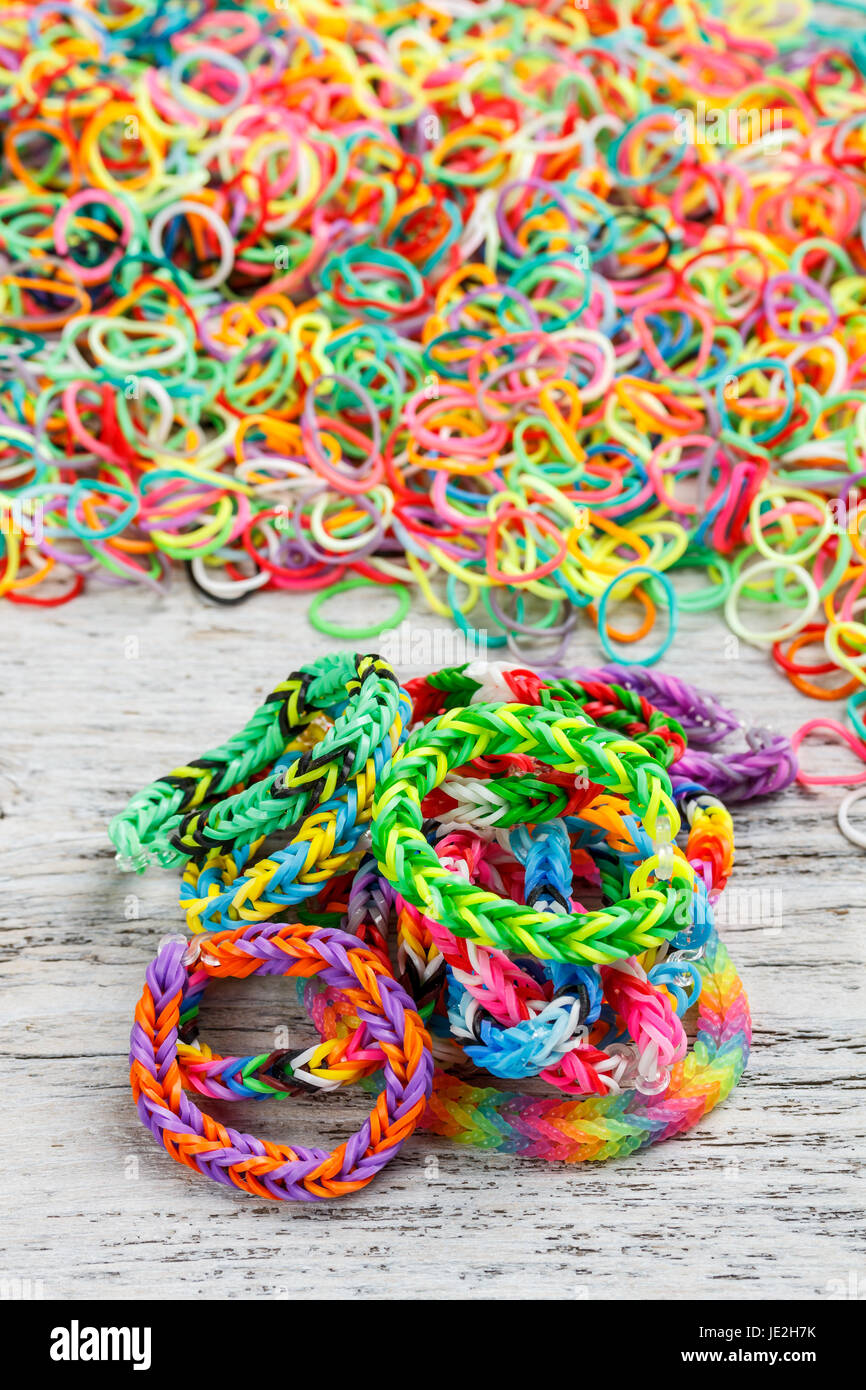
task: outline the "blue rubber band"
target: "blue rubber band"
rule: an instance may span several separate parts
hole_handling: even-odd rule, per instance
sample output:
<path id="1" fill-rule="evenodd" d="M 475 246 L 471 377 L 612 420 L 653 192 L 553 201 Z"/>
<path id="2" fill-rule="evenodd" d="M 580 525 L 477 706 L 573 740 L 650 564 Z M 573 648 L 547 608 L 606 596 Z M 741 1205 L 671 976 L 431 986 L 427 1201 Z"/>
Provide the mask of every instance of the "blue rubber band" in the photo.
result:
<path id="1" fill-rule="evenodd" d="M 610 661 L 627 666 L 653 666 L 664 656 L 676 635 L 677 625 L 677 601 L 671 582 L 664 573 L 651 566 L 638 564 L 623 570 L 610 582 L 599 600 L 597 626 L 602 646 L 606 656 Z M 607 606 L 612 592 L 623 579 L 637 573 L 647 574 L 660 583 L 664 589 L 668 600 L 669 628 L 665 639 L 655 652 L 644 658 L 629 660 L 615 651 L 605 631 Z"/>

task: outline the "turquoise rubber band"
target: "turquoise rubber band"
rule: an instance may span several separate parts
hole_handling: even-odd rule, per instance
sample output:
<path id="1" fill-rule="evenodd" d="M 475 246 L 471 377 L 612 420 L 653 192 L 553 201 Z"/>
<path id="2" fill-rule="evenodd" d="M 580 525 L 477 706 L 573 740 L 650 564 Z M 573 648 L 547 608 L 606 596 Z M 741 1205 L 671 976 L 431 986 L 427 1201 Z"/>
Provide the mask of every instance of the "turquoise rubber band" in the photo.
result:
<path id="1" fill-rule="evenodd" d="M 677 628 L 677 601 L 671 582 L 664 573 L 646 565 L 634 565 L 623 571 L 614 578 L 601 595 L 598 606 L 598 633 L 606 656 L 615 664 L 651 666 L 657 663 L 665 654 L 673 641 Z M 645 573 L 663 586 L 668 600 L 669 628 L 666 637 L 656 651 L 649 656 L 641 659 L 629 660 L 615 650 L 605 632 L 607 604 L 613 591 L 623 579 L 637 573 Z"/>

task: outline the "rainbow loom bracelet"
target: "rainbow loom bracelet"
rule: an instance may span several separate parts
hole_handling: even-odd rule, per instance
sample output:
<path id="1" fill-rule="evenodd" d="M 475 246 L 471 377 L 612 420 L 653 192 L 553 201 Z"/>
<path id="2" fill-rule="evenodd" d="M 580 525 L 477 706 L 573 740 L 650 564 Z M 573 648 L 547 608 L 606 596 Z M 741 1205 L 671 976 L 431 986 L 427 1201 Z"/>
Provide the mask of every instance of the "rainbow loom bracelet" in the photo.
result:
<path id="1" fill-rule="evenodd" d="M 375 754 L 391 757 L 403 734 L 400 686 L 390 665 L 375 655 L 358 658 L 355 676 L 347 682 L 348 704 L 316 746 L 247 789 L 206 808 L 189 812 L 178 824 L 168 822 L 162 834 L 177 852 L 177 863 L 189 856 L 200 857 L 212 848 L 228 845 L 240 846 L 263 835 L 297 826 L 319 806 L 331 800 L 345 784 L 354 783 L 360 805 L 369 801 L 377 770 Z M 163 863 L 169 863 L 168 845 Z"/>
<path id="2" fill-rule="evenodd" d="M 163 828 L 183 811 L 213 802 L 248 782 L 251 776 L 274 760 L 300 733 L 344 696 L 345 687 L 356 669 L 356 659 L 340 652 L 320 659 L 292 674 L 272 691 L 247 723 L 232 739 L 149 784 L 131 798 L 124 810 L 110 821 L 108 833 L 117 850 L 117 863 L 122 870 L 144 872 Z"/>
<path id="3" fill-rule="evenodd" d="M 444 779 L 446 768 L 461 765 L 478 756 L 518 751 L 624 794 L 652 833 L 661 814 L 675 835 L 681 820 L 668 792 L 668 775 L 634 743 L 588 722 L 584 716 L 523 705 L 484 705 L 448 711 L 415 731 L 399 751 L 378 788 L 373 805 L 372 846 L 383 873 L 402 896 L 447 926 L 456 935 L 545 958 L 576 963 L 602 963 L 637 953 L 678 930 L 673 918 L 690 898 L 694 876 L 689 866 L 678 862 L 672 869 L 672 880 L 649 887 L 646 880 L 654 861 L 644 864 L 644 883 L 624 901 L 597 913 L 558 915 L 538 912 L 472 887 L 444 870 L 422 832 L 421 798 Z"/>
<path id="4" fill-rule="evenodd" d="M 308 1201 L 343 1195 L 363 1188 L 399 1151 L 422 1117 L 432 1084 L 433 1062 L 429 1039 L 407 995 L 380 960 L 346 933 L 296 924 L 264 924 L 201 939 L 185 949 L 182 943 L 168 942 L 148 968 L 144 992 L 136 1010 L 130 1045 L 131 1085 L 141 1120 L 177 1161 L 217 1181 L 271 1199 Z M 332 1151 L 276 1144 L 227 1128 L 202 1113 L 186 1095 L 179 1052 L 181 1031 L 194 1020 L 206 981 L 215 976 L 247 976 L 254 973 L 310 977 L 316 973 L 350 1000 L 362 1026 L 376 1041 L 385 1057 L 383 1090 L 358 1134 Z M 271 1087 L 290 1090 L 303 1077 L 303 1067 L 272 1054 L 265 1061 Z M 194 1073 L 198 1091 L 224 1097 L 235 1093 L 220 1082 L 209 1087 L 206 1066 Z M 188 1043 L 184 1055 L 188 1076 L 195 1066 Z M 241 1059 L 240 1075 L 251 1059 Z"/>

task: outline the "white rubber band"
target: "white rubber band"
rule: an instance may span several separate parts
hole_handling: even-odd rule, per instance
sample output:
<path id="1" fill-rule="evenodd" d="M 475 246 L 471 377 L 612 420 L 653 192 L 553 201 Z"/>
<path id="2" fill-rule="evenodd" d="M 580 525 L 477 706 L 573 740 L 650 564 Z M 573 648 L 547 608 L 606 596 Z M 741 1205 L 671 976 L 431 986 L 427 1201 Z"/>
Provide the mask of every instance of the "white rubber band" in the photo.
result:
<path id="1" fill-rule="evenodd" d="M 861 848 L 866 849 L 866 832 L 855 829 L 850 823 L 849 814 L 850 808 L 857 802 L 866 798 L 866 785 L 857 788 L 846 795 L 839 807 L 837 817 L 840 830 L 850 842 Z"/>

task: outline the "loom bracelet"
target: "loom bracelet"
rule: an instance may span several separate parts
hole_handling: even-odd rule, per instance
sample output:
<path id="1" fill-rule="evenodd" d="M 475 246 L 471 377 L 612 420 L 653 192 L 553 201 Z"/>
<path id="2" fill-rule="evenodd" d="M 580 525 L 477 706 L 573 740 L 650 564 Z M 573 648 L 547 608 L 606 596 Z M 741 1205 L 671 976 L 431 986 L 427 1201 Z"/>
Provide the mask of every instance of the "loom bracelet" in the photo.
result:
<path id="1" fill-rule="evenodd" d="M 286 848 L 257 859 L 265 837 L 227 852 L 212 849 L 201 864 L 195 859 L 188 860 L 181 879 L 181 902 L 190 931 L 201 932 L 229 920 L 257 921 L 274 915 L 288 906 L 294 906 L 317 894 L 330 877 L 347 867 L 370 820 L 373 788 L 391 759 L 389 740 L 375 749 L 360 789 L 354 781 L 345 786 L 336 798 L 315 809 L 299 824 Z M 401 692 L 399 715 L 401 722 L 408 713 L 408 699 Z"/>
<path id="2" fill-rule="evenodd" d="M 516 853 L 526 855 L 525 901 L 535 903 L 531 874 L 537 869 L 551 883 L 540 891 L 552 891 L 553 900 L 565 911 L 572 892 L 573 849 L 590 850 L 595 873 L 609 902 L 620 898 L 628 883 L 656 853 L 661 858 L 659 843 L 652 841 L 635 816 L 622 813 L 616 800 L 607 796 L 594 803 L 577 816 L 569 816 L 561 827 L 522 827 L 509 838 Z M 726 882 L 733 859 L 733 829 L 729 815 L 719 802 L 706 805 L 693 798 L 685 807 L 689 822 L 689 837 L 683 854 L 696 874 L 691 923 L 671 939 L 671 947 L 693 950 L 704 945 L 713 924 L 709 894 L 716 898 Z M 671 843 L 666 873 L 671 873 L 679 850 Z M 554 854 L 549 851 L 550 830 L 556 828 L 560 837 Z M 546 967 L 555 974 L 561 967 Z M 455 948 L 458 939 L 449 938 Z"/>
<path id="3" fill-rule="evenodd" d="M 264 1094 L 267 1087 L 260 1075 L 266 1058 L 228 1059 L 211 1059 L 204 1063 L 198 1054 L 197 1068 L 207 1070 L 210 1087 L 222 1080 L 222 1090 L 214 1090 L 209 1094 L 236 1095 L 249 1095 Z M 381 1054 L 357 1042 L 357 1033 L 353 1033 L 351 1046 L 345 1049 L 332 1037 L 326 1048 L 339 1048 L 339 1056 L 334 1056 L 328 1070 L 316 1067 L 316 1084 L 340 1084 L 362 1074 L 381 1061 Z M 566 1081 L 566 1086 L 569 1090 L 592 1091 L 603 1094 L 610 1088 L 616 1088 L 620 1080 L 619 1074 L 613 1073 L 613 1066 L 617 1064 L 622 1074 L 627 1063 L 621 1058 L 619 1063 L 613 1063 L 609 1055 L 594 1049 L 591 1060 L 601 1064 L 601 1068 L 583 1070 L 577 1073 L 577 1082 L 573 1073 Z M 638 1073 L 639 1088 L 645 1090 L 664 1083 L 664 1076 L 657 1071 L 655 1057 L 644 1074 Z M 630 987 L 638 993 L 637 1005 L 645 1004 L 647 996 L 650 1004 L 657 1006 L 657 993 L 648 989 L 643 979 L 639 979 Z M 354 899 L 353 929 L 364 930 L 359 918 L 367 915 L 363 905 L 359 905 L 359 896 L 356 891 Z M 386 899 L 379 894 L 378 918 L 379 922 L 379 940 L 382 940 L 382 932 L 386 927 L 382 905 Z M 562 1086 L 564 1077 L 556 1076 L 551 1067 L 545 1074 L 545 1079 Z M 666 974 L 673 972 L 674 980 L 685 968 L 672 960 Z M 670 1039 L 669 1052 L 681 1047 L 682 1033 L 676 1040 Z M 492 1067 L 499 1074 L 521 1074 L 499 1066 Z M 484 948 L 474 948 L 470 945 L 469 949 L 476 955 L 484 955 Z M 686 1002 L 681 988 L 677 988 L 677 994 L 683 996 L 683 1004 L 694 1002 L 694 993 L 691 1000 Z M 370 883 L 370 862 L 363 882 Z M 637 1021 L 638 1031 L 642 1021 L 638 1011 L 637 1015 L 632 1015 Z M 588 1059 L 582 1055 L 573 1062 L 587 1063 Z M 535 994 L 546 1004 L 546 999 L 535 989 Z M 470 1053 L 476 1061 L 484 1062 L 484 1058 L 476 1057 Z M 466 942 L 455 942 L 466 949 Z M 667 968 L 663 965 L 655 969 L 663 971 Z M 405 922 L 407 915 L 403 915 L 399 922 Z M 270 1091 L 280 1089 L 271 1084 Z M 591 974 L 591 972 L 574 972 L 578 974 Z M 664 1061 L 670 1062 L 671 1057 L 667 1056 Z M 554 966 L 555 971 L 564 968 Z M 491 951 L 491 956 L 500 954 Z M 619 835 L 627 834 L 623 829 Z M 636 968 L 632 965 L 632 974 Z M 641 1000 L 641 991 L 645 998 Z M 384 885 L 386 893 L 389 888 Z"/>
<path id="4" fill-rule="evenodd" d="M 473 1001 L 477 1002 L 486 1017 L 506 1026 L 531 1018 L 535 1000 L 541 1007 L 549 1001 L 555 987 L 582 980 L 587 992 L 587 1013 L 594 1013 L 597 990 L 592 981 L 596 979 L 591 969 L 540 962 L 512 960 L 506 953 L 452 936 L 446 929 L 397 896 L 398 969 L 424 1018 L 440 996 L 444 979 L 453 975 Z M 506 873 L 507 865 L 500 861 L 491 866 L 490 857 L 499 847 L 468 832 L 451 832 L 436 844 L 437 856 L 458 872 L 462 871 L 474 883 L 494 888 L 498 891 L 514 896 L 524 893 L 517 862 L 511 858 L 512 876 Z M 358 932 L 366 936 L 366 923 L 360 923 Z M 437 1017 L 434 1013 L 429 1022 L 435 1030 Z M 434 1031 L 434 1055 L 438 1055 Z"/>
<path id="5" fill-rule="evenodd" d="M 537 979 L 501 953 L 470 945 L 471 961 L 469 972 L 452 968 L 455 937 L 402 903 L 397 936 L 402 946 L 407 925 L 416 920 L 426 935 L 443 954 L 447 967 L 447 1011 L 452 1034 L 464 1044 L 464 1053 L 477 1064 L 501 1076 L 527 1076 L 544 1072 L 543 1079 L 568 1090 L 605 1092 L 602 1073 L 616 1065 L 611 1058 L 574 1036 L 597 1019 L 601 1004 L 601 987 L 592 968 L 557 965 L 549 969 L 557 973 L 556 990 Z M 438 859 L 459 873 L 461 864 L 475 882 L 487 847 L 479 840 L 450 836 L 435 845 Z M 571 862 L 565 865 L 561 855 L 543 857 L 536 867 L 547 876 L 549 890 L 567 911 L 571 900 Z M 519 1015 L 512 1028 L 491 1017 L 486 1007 L 491 995 L 487 983 L 510 1001 Z M 568 840 L 564 827 L 558 822 L 544 828 L 535 839 L 545 837 Z M 548 967 L 539 966 L 539 975 L 547 975 Z M 528 901 L 525 882 L 522 896 Z"/>
<path id="6" fill-rule="evenodd" d="M 190 861 L 185 871 L 183 889 L 188 925 L 191 931 L 201 931 L 237 916 L 252 922 L 277 913 L 283 906 L 307 900 L 319 891 L 327 866 L 337 871 L 346 864 L 358 832 L 344 831 L 350 837 L 338 847 L 318 816 L 305 844 L 302 835 L 291 848 L 260 861 L 251 869 L 243 873 L 242 852 L 235 856 L 217 856 L 201 871 Z M 441 983 L 440 956 L 429 932 L 422 930 L 420 935 L 401 929 L 398 960 L 413 998 L 426 1017 L 425 999 L 432 1003 L 432 993 Z M 717 805 L 698 812 L 698 826 L 691 829 L 687 854 L 694 868 L 707 879 L 711 863 L 729 870 L 733 851 L 729 816 Z M 712 833 L 711 820 L 723 816 L 727 831 L 727 847 L 716 848 L 717 836 Z M 359 931 L 363 913 L 356 892 L 354 914 L 346 922 L 348 931 Z M 390 886 L 376 871 L 380 891 L 390 893 Z M 712 845 L 711 856 L 700 858 L 697 836 L 701 836 L 702 853 Z M 590 796 L 585 790 L 579 800 L 584 805 Z M 405 929 L 405 919 L 402 913 L 398 923 Z M 537 818 L 538 806 L 531 808 Z M 424 800 L 425 813 L 430 798 Z M 526 810 L 523 819 L 531 818 Z"/>
<path id="7" fill-rule="evenodd" d="M 253 774 L 274 761 L 303 728 L 342 697 L 347 683 L 356 669 L 353 657 L 336 653 L 301 668 L 275 688 L 243 728 L 227 742 L 156 780 L 133 796 L 124 810 L 110 821 L 108 833 L 117 850 L 119 867 L 144 872 L 161 829 L 180 812 L 205 804 L 247 783 Z"/>
<path id="8" fill-rule="evenodd" d="M 640 745 L 666 768 L 681 758 L 686 748 L 686 738 L 678 721 L 653 706 L 645 697 L 623 685 L 610 684 L 590 676 L 580 681 L 544 677 L 527 668 L 478 661 L 458 667 L 449 668 L 406 682 L 406 689 L 413 701 L 413 720 L 426 722 L 434 715 L 457 706 L 497 700 L 553 706 L 567 702 L 572 703 L 596 722 L 619 731 Z"/>
<path id="9" fill-rule="evenodd" d="M 522 836 L 519 831 L 509 836 L 510 846 L 518 859 L 522 858 L 524 866 L 524 898 L 527 904 L 547 911 L 555 910 L 555 904 L 564 911 L 568 910 L 572 894 L 573 872 L 571 845 L 567 828 L 562 819 L 556 819 L 550 823 L 533 828 L 522 827 Z"/>
<path id="10" fill-rule="evenodd" d="M 437 688 L 447 692 L 452 704 L 451 692 L 465 693 L 471 684 L 470 701 L 493 681 L 505 700 L 512 696 L 530 702 L 526 677 L 552 688 L 575 684 L 589 694 L 600 685 L 607 708 L 589 702 L 574 692 L 584 711 L 600 722 L 612 723 L 611 698 L 627 692 L 640 699 L 644 722 L 651 712 L 675 722 L 677 730 L 686 732 L 689 747 L 681 754 L 673 779 L 688 777 L 728 803 L 780 791 L 795 779 L 797 764 L 788 738 L 757 727 L 745 731 L 749 749 L 742 753 L 714 752 L 713 746 L 741 727 L 739 718 L 708 693 L 672 676 L 639 667 L 607 666 L 599 670 L 554 668 L 537 673 L 503 664 L 478 662 L 438 672 L 406 685 L 416 702 L 415 709 L 425 711 L 438 702 L 444 708 L 444 700 L 435 694 Z M 647 746 L 637 726 L 618 725 L 637 741 Z"/>
<path id="11" fill-rule="evenodd" d="M 446 932 L 429 926 L 449 965 L 448 1013 L 454 1034 L 465 1043 L 466 1056 L 497 1076 L 517 1078 L 539 1075 L 546 1082 L 575 1094 L 621 1089 L 629 1075 L 640 1090 L 657 1089 L 665 1084 L 670 1065 L 685 1053 L 685 1033 L 666 996 L 648 979 L 637 961 L 622 963 L 622 972 L 603 966 L 600 973 L 606 999 L 623 1018 L 637 1053 L 633 1057 L 617 1043 L 617 1057 L 593 1037 L 578 1043 L 575 1034 L 597 1019 L 602 997 L 592 997 L 592 971 L 559 966 L 551 967 L 556 989 L 552 999 L 541 992 L 524 1005 L 524 1016 L 505 1026 L 488 1015 L 470 981 L 455 970 Z M 531 902 L 529 867 L 538 839 L 554 838 L 559 852 L 542 856 L 542 871 L 550 880 L 555 902 L 568 912 L 572 894 L 572 868 L 568 832 L 559 824 L 529 838 L 525 900 Z M 618 854 L 619 890 L 624 887 L 635 856 L 622 851 Z M 566 861 L 562 840 L 569 849 Z"/>
<path id="12" fill-rule="evenodd" d="M 492 767 L 484 777 L 478 772 L 471 776 L 449 774 L 441 785 L 427 794 L 422 803 L 423 817 L 436 819 L 441 825 L 456 828 L 477 828 L 479 832 L 508 829 L 526 823 L 539 824 L 575 814 L 603 789 L 588 781 L 554 773 L 538 764 L 535 771 L 510 774 Z M 503 759 L 506 768 L 511 760 Z"/>
<path id="13" fill-rule="evenodd" d="M 502 951 L 492 949 L 453 935 L 444 927 L 401 898 L 397 897 L 398 962 L 410 992 L 416 1000 L 421 965 L 426 968 L 424 978 L 433 977 L 440 989 L 446 965 L 487 1015 L 506 1026 L 531 1018 L 531 1002 L 548 1000 L 538 973 L 553 978 L 555 971 L 572 975 L 583 967 L 552 965 L 546 962 L 518 962 Z M 488 861 L 494 845 L 471 832 L 459 831 L 447 834 L 436 843 L 436 855 L 456 871 L 462 871 L 473 883 L 493 887 Z M 524 885 L 504 878 L 501 889 L 511 896 L 524 891 Z M 366 939 L 367 921 L 358 924 L 359 933 Z M 594 1011 L 594 993 L 592 989 L 587 1010 Z M 512 861 L 515 871 L 519 870 L 518 862 Z M 497 865 L 497 875 L 503 877 Z"/>
<path id="14" fill-rule="evenodd" d="M 332 799 L 346 782 L 355 782 L 360 800 L 368 800 L 375 775 L 374 752 L 383 746 L 393 753 L 402 735 L 403 726 L 400 710 L 401 687 L 390 665 L 374 655 L 359 658 L 356 676 L 347 683 L 349 703 L 318 745 L 289 765 L 203 812 L 192 811 L 176 826 L 165 827 L 169 843 L 177 852 L 177 862 L 188 856 L 202 857 L 210 848 L 240 845 L 268 833 L 295 828 L 315 807 Z"/>
<path id="15" fill-rule="evenodd" d="M 694 1127 L 704 1115 L 725 1099 L 740 1079 L 748 1061 L 751 1027 L 747 996 L 723 944 L 713 932 L 698 968 L 702 982 L 695 1042 L 686 1057 L 674 1065 L 667 1090 L 657 1096 L 644 1096 L 634 1091 L 566 1103 L 561 1097 L 541 1098 L 473 1086 L 437 1069 L 429 1107 L 419 1128 L 472 1147 L 513 1153 L 525 1157 L 572 1163 L 622 1157 Z M 377 1084 L 372 1078 L 364 1087 Z"/>
<path id="16" fill-rule="evenodd" d="M 365 1186 L 402 1146 L 418 1124 L 431 1091 L 433 1064 L 430 1041 L 407 995 L 380 960 L 347 933 L 295 924 L 249 926 L 204 939 L 189 953 L 181 942 L 168 942 L 148 968 L 145 989 L 136 1011 L 131 1037 L 131 1083 L 140 1118 L 174 1158 L 206 1176 L 263 1198 L 309 1201 L 348 1194 Z M 370 1115 L 356 1135 L 333 1151 L 276 1144 L 227 1128 L 202 1113 L 184 1092 L 184 1074 L 178 1058 L 179 1030 L 189 1002 L 195 1010 L 208 977 L 247 976 L 253 973 L 310 977 L 315 974 L 353 1001 L 359 1021 L 385 1054 L 384 1086 Z M 279 1068 L 279 1059 L 271 1064 L 272 1077 Z M 199 1089 L 207 1089 L 206 1080 L 198 1076 Z"/>
<path id="17" fill-rule="evenodd" d="M 637 1050 L 621 1044 L 602 1050 L 590 1044 L 566 1046 L 577 1025 L 598 1018 L 602 990 L 592 971 L 574 967 L 572 979 L 562 985 L 579 987 L 580 1000 L 561 994 L 544 1004 L 542 1011 L 530 1020 L 548 1035 L 543 1058 L 540 1039 L 522 1040 L 517 1029 L 503 1030 L 507 1035 L 494 1050 L 488 1041 L 483 1049 L 465 1048 L 466 1054 L 498 1075 L 516 1077 L 536 1075 L 571 1094 L 602 1093 L 621 1090 L 633 1076 L 637 1088 L 646 1094 L 667 1085 L 671 1063 L 686 1052 L 685 1034 L 676 1019 L 671 1033 L 671 1011 L 664 996 L 653 988 L 635 961 L 603 968 L 608 1000 L 617 1014 L 623 1014 L 626 1030 L 637 1041 Z M 178 1060 L 185 1083 L 205 1095 L 225 1101 L 293 1094 L 299 1090 L 332 1089 L 358 1079 L 383 1064 L 383 1047 L 362 1027 L 354 1027 L 348 1042 L 333 1035 L 289 1062 L 284 1051 L 242 1057 L 221 1057 L 204 1045 L 178 1044 Z M 183 1037 L 194 1019 L 205 982 L 194 977 L 181 1019 Z M 356 999 L 341 992 L 339 1016 L 358 1017 Z M 477 1028 L 460 1020 L 469 1039 L 479 1036 Z M 577 1022 L 568 1018 L 576 1008 L 583 1014 Z M 534 1054 L 531 1060 L 526 1057 L 527 1041 Z"/>
<path id="18" fill-rule="evenodd" d="M 676 834 L 681 820 L 668 794 L 669 780 L 665 771 L 632 742 L 589 723 L 584 716 L 563 717 L 556 711 L 521 705 L 480 705 L 449 711 L 414 732 L 392 761 L 373 802 L 372 847 L 383 873 L 403 897 L 447 927 L 453 934 L 524 954 L 579 964 L 603 963 L 636 954 L 678 931 L 674 916 L 688 909 L 692 889 L 656 884 L 601 912 L 560 916 L 538 912 L 472 887 L 444 870 L 422 832 L 421 799 L 443 780 L 449 766 L 461 765 L 480 755 L 520 751 L 626 795 L 652 834 L 660 814 L 666 816 L 671 834 Z M 673 872 L 682 876 L 684 866 L 678 862 Z"/>
<path id="19" fill-rule="evenodd" d="M 272 856 L 239 876 L 237 868 L 229 868 L 231 860 L 219 860 L 228 871 L 229 884 L 223 893 L 219 892 L 219 876 L 213 873 L 215 850 L 198 875 L 190 863 L 184 874 L 184 898 L 190 930 L 203 930 L 202 912 L 209 928 L 217 927 L 225 912 L 231 913 L 245 897 L 245 886 L 249 884 L 249 896 L 256 904 L 269 905 L 269 911 L 259 911 L 258 916 L 273 915 L 279 908 L 310 895 L 318 885 L 318 880 L 301 892 L 298 873 L 299 867 L 311 872 L 307 855 L 299 866 L 297 851 L 289 850 Z M 527 820 L 539 821 L 570 812 L 586 799 L 586 789 L 559 789 L 537 778 L 528 778 L 524 775 L 517 779 L 505 778 L 486 789 L 479 782 L 472 790 L 488 802 L 492 797 L 499 811 L 483 803 L 476 814 L 478 822 L 508 825 Z M 664 740 L 657 740 L 657 749 L 667 762 L 681 748 L 681 737 L 674 728 L 670 734 L 671 751 Z M 655 712 L 648 708 L 642 710 L 632 707 L 629 728 L 634 730 L 636 718 L 642 711 L 651 726 Z M 476 682 L 463 682 L 461 689 L 476 689 Z M 255 920 L 251 912 L 240 910 L 246 920 Z M 601 713 L 597 690 L 593 707 Z M 450 791 L 452 779 L 448 778 L 445 789 Z M 203 881 L 204 892 L 197 886 Z"/>
<path id="20" fill-rule="evenodd" d="M 647 668 L 610 665 L 599 669 L 551 667 L 537 672 L 504 663 L 476 662 L 442 670 L 406 683 L 412 697 L 416 719 L 425 719 L 453 705 L 490 697 L 536 703 L 529 693 L 534 682 L 555 692 L 569 687 L 586 714 L 607 725 L 614 723 L 643 746 L 649 747 L 666 767 L 671 763 L 646 737 L 651 732 L 669 741 L 684 732 L 689 744 L 674 759 L 677 765 L 671 774 L 674 785 L 688 778 L 728 804 L 778 792 L 796 780 L 797 762 L 789 738 L 759 726 L 743 729 L 748 747 L 744 752 L 717 752 L 714 746 L 742 727 L 739 718 L 712 695 L 676 677 Z M 631 707 L 635 722 L 626 725 L 622 715 Z M 641 701 L 637 707 L 628 704 L 628 697 Z M 664 734 L 662 724 L 670 725 L 671 733 Z"/>
<path id="21" fill-rule="evenodd" d="M 537 974 L 530 974 L 526 962 L 518 963 L 505 954 L 455 937 L 399 896 L 393 895 L 397 916 L 397 953 L 398 975 L 418 1004 L 419 1012 L 426 1018 L 434 1005 L 439 1006 L 446 977 L 446 965 L 454 965 L 461 973 L 461 982 L 488 1013 L 505 1023 L 530 1017 L 527 1001 L 545 997 Z M 484 840 L 470 831 L 447 832 L 436 844 L 437 857 L 478 885 L 515 897 L 523 893 L 523 878 L 518 862 L 494 841 Z M 430 1024 L 434 1032 L 434 1056 L 436 1052 L 438 1013 L 432 1013 Z M 366 940 L 366 920 L 359 925 L 359 932 Z M 376 866 L 382 882 L 394 894 Z M 460 1060 L 464 1053 L 453 1044 Z M 549 968 L 545 965 L 539 967 L 543 974 Z M 577 967 L 564 967 L 573 972 Z"/>
<path id="22" fill-rule="evenodd" d="M 710 906 L 725 885 L 732 866 L 734 853 L 733 830 L 729 815 L 722 805 L 711 798 L 700 797 L 686 802 L 685 807 L 690 829 L 684 855 L 694 873 L 694 892 L 688 923 L 670 940 L 673 947 L 692 948 L 706 941 L 712 921 Z M 658 842 L 652 840 L 636 816 L 622 813 L 611 799 L 589 808 L 579 817 L 568 818 L 567 826 L 576 847 L 588 850 L 594 858 L 604 890 L 611 901 L 621 895 L 624 867 L 631 880 L 644 874 L 644 866 L 658 849 Z M 678 861 L 676 849 L 672 846 L 674 866 Z"/>
<path id="23" fill-rule="evenodd" d="M 545 680 L 527 668 L 512 668 L 481 661 L 460 667 L 448 668 L 406 683 L 413 702 L 413 717 L 417 721 L 461 704 L 482 702 L 488 699 L 512 701 L 558 709 L 573 706 L 598 723 L 624 733 L 667 769 L 682 759 L 687 745 L 680 725 L 634 692 L 597 681 L 580 682 Z M 449 776 L 446 790 L 458 793 L 453 809 L 435 792 L 424 808 L 426 813 L 442 818 L 446 823 L 504 828 L 527 822 L 538 823 L 572 814 L 576 807 L 567 804 L 563 792 L 551 789 L 552 771 L 541 766 L 533 770 L 531 784 L 523 767 L 517 775 L 510 774 L 508 759 L 486 785 Z M 530 790 L 536 791 L 536 805 L 523 809 Z M 480 759 L 467 771 L 474 771 L 485 759 Z"/>
<path id="24" fill-rule="evenodd" d="M 670 1063 L 686 1053 L 686 1037 L 677 1021 L 671 1033 L 669 1004 L 636 960 L 601 969 L 610 972 L 607 981 L 608 998 L 625 1020 L 612 1027 L 606 1023 L 594 1031 L 599 1033 L 598 1044 L 582 1043 L 568 1052 L 574 1063 L 567 1069 L 553 1065 L 539 1072 L 541 1079 L 568 1092 L 606 1094 L 632 1086 L 645 1094 L 656 1093 L 668 1084 Z M 304 1002 L 321 1035 L 341 1051 L 329 1056 L 328 1067 L 353 1068 L 351 1079 L 359 1078 L 377 1066 L 377 1051 L 363 1045 L 348 1048 L 338 1039 L 342 1026 L 340 1021 L 351 1009 L 338 998 L 311 997 L 305 990 Z M 465 1054 L 502 1076 L 515 1075 L 512 1065 L 488 1067 L 488 1051 L 476 1057 L 472 1049 L 443 1048 L 441 1039 L 433 1032 L 433 1051 L 438 1064 L 448 1066 L 465 1060 Z M 672 962 L 666 973 L 672 978 L 685 973 L 687 978 L 698 977 L 688 999 L 680 985 L 674 992 L 667 978 L 658 979 L 672 995 L 682 996 L 683 1014 L 700 995 L 700 977 L 693 963 Z M 543 1001 L 542 1008 L 561 1003 L 557 998 Z M 591 971 L 584 972 L 594 981 L 600 998 L 600 985 Z M 637 1047 L 628 1041 L 628 1033 L 640 1040 Z M 525 1074 L 534 1074 L 539 1064 L 535 1061 Z M 571 1035 L 575 1026 L 562 1018 Z M 664 1054 L 665 1065 L 659 1064 L 659 1053 Z M 474 1027 L 465 1034 L 472 1041 Z"/>

